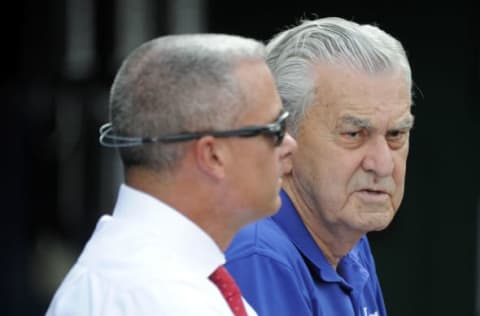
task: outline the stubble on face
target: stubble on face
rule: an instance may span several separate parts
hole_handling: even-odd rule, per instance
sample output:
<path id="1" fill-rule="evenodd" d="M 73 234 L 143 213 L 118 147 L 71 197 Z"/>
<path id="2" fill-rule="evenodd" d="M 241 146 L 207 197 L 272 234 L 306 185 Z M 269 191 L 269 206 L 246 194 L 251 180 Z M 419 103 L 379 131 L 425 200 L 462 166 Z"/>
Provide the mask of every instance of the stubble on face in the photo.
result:
<path id="1" fill-rule="evenodd" d="M 321 81 L 317 86 L 317 99 L 308 110 L 297 135 L 299 149 L 294 160 L 294 175 L 304 194 L 312 196 L 304 198 L 312 212 L 317 212 L 317 218 L 324 226 L 337 227 L 344 226 L 340 230 L 364 233 L 374 230 L 381 230 L 388 226 L 397 211 L 403 196 L 406 160 L 408 153 L 408 141 L 399 148 L 392 149 L 391 135 L 397 130 L 408 133 L 411 126 L 410 119 L 410 93 L 401 74 L 397 73 L 374 75 L 362 74 L 347 68 L 339 69 L 326 66 L 318 68 Z M 349 117 L 352 124 L 338 127 L 338 121 L 345 117 Z"/>

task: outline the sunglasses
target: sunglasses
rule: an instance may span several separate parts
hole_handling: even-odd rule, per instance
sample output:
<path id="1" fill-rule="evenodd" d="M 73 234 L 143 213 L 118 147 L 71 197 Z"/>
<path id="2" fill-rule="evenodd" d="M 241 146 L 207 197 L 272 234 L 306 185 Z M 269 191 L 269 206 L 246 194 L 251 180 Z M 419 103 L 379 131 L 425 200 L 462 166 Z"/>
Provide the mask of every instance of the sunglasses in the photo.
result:
<path id="1" fill-rule="evenodd" d="M 129 147 L 158 142 L 165 143 L 171 143 L 187 141 L 199 139 L 205 136 L 211 136 L 219 138 L 230 137 L 254 137 L 260 135 L 271 137 L 275 146 L 279 146 L 282 144 L 286 131 L 286 120 L 290 113 L 286 111 L 282 111 L 278 117 L 273 123 L 265 125 L 256 125 L 246 126 L 238 129 L 218 131 L 190 132 L 185 132 L 177 134 L 154 137 L 129 137 L 114 135 L 113 132 L 113 127 L 111 122 L 105 124 L 100 127 L 99 132 L 100 133 L 99 142 L 106 147 Z"/>

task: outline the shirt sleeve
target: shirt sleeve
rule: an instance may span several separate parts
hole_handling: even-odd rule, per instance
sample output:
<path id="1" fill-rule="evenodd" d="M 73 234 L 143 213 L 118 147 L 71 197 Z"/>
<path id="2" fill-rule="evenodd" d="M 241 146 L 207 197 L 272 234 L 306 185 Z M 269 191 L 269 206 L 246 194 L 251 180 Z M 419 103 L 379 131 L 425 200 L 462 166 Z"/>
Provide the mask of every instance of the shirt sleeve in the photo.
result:
<path id="1" fill-rule="evenodd" d="M 258 315 L 292 316 L 301 315 L 312 315 L 312 307 L 309 299 L 308 290 L 303 283 L 300 275 L 291 267 L 287 264 L 267 255 L 259 253 L 254 253 L 237 259 L 231 259 L 227 261 L 227 268 L 233 276 L 241 289 L 242 294 L 250 305 L 254 308 Z"/>

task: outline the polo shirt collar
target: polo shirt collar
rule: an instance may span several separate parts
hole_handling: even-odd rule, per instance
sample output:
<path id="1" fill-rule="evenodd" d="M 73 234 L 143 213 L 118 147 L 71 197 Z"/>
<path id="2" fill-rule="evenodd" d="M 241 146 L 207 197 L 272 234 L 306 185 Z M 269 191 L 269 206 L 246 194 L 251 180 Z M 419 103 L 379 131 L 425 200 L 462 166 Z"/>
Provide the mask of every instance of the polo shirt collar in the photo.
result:
<path id="1" fill-rule="evenodd" d="M 360 261 L 356 247 L 340 260 L 337 273 L 330 264 L 319 247 L 315 242 L 301 219 L 292 202 L 283 189 L 280 193 L 282 201 L 282 205 L 279 211 L 272 218 L 288 236 L 297 248 L 310 263 L 321 279 L 325 282 L 334 282 L 341 283 L 343 287 L 350 289 L 359 289 L 364 287 L 369 277 L 369 273 L 363 266 Z"/>

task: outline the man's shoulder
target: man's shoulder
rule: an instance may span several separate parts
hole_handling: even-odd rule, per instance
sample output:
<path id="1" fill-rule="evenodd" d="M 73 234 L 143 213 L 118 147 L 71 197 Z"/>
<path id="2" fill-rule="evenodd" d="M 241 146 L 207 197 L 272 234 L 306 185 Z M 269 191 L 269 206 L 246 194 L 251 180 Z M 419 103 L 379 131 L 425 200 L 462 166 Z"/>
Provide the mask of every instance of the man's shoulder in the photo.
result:
<path id="1" fill-rule="evenodd" d="M 240 230 L 235 237 L 226 252 L 226 256 L 228 261 L 240 259 L 256 255 L 262 256 L 282 261 L 289 257 L 299 255 L 294 245 L 287 234 L 282 229 L 272 218 L 266 218 L 247 226 Z"/>
<path id="2" fill-rule="evenodd" d="M 47 316 L 60 315 L 155 315 L 161 314 L 176 315 L 224 315 L 222 300 L 217 300 L 217 289 L 212 287 L 210 281 L 205 278 L 200 278 L 192 273 L 180 277 L 178 273 L 171 273 L 147 277 L 129 269 L 127 274 L 104 274 L 91 271 L 81 263 L 77 263 L 69 273 L 57 291 L 49 306 Z M 183 304 L 188 299 L 190 304 Z"/>

